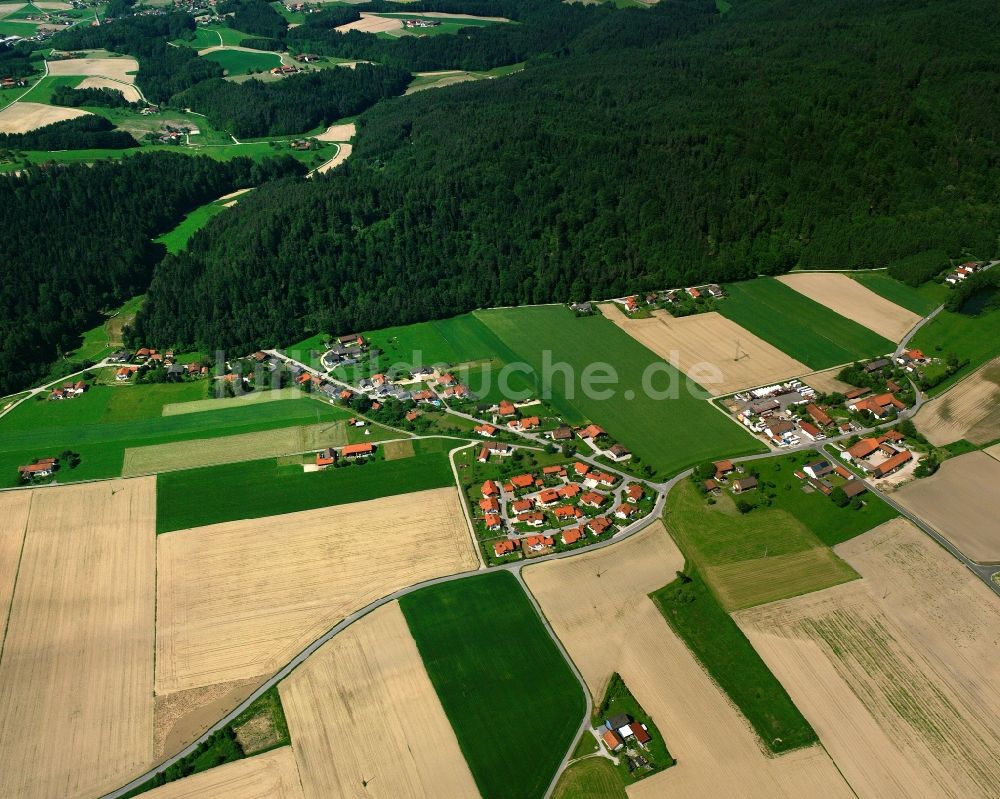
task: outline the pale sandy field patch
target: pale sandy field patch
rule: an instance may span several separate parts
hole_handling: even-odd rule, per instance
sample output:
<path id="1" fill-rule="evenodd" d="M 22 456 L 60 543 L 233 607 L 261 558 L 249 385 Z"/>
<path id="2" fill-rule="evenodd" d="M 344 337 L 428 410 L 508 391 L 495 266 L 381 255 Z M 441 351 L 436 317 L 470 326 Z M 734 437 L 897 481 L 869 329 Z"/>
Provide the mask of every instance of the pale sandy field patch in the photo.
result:
<path id="1" fill-rule="evenodd" d="M 158 536 L 156 689 L 160 693 L 274 673 L 307 645 L 344 616 L 393 591 L 430 578 L 475 569 L 478 564 L 465 524 L 457 488 L 444 488 L 266 518 L 219 524 Z"/>
<path id="2" fill-rule="evenodd" d="M 234 199 L 240 197 L 240 196 L 253 190 L 253 187 L 249 187 L 236 190 L 220 197 L 217 201 L 222 201 Z"/>
<path id="3" fill-rule="evenodd" d="M 0 6 L 0 17 L 3 17 L 24 7 L 27 3 L 2 3 Z"/>
<path id="4" fill-rule="evenodd" d="M 163 406 L 162 416 L 171 416 L 225 409 L 251 404 L 303 398 L 302 392 L 292 386 L 280 389 L 256 391 L 234 397 L 212 398 L 167 404 Z"/>
<path id="5" fill-rule="evenodd" d="M 122 83 L 133 84 L 135 80 L 135 74 L 138 70 L 138 62 L 132 57 L 116 57 L 114 58 L 83 58 L 48 61 L 49 74 L 59 76 L 86 76 L 103 77 L 118 81 Z"/>
<path id="6" fill-rule="evenodd" d="M 740 389 L 778 382 L 809 371 L 809 368 L 715 311 L 678 318 L 671 317 L 666 311 L 654 311 L 651 319 L 629 319 L 614 302 L 598 306 L 605 316 L 641 344 L 666 361 L 673 364 L 715 396 L 730 393 Z"/>
<path id="7" fill-rule="evenodd" d="M 794 290 L 892 341 L 899 341 L 920 321 L 920 316 L 882 297 L 846 275 L 835 273 L 799 273 L 778 276 L 777 279 Z"/>
<path id="8" fill-rule="evenodd" d="M 351 31 L 357 31 L 371 33 L 387 32 L 402 29 L 402 19 L 389 17 L 381 17 L 371 13 L 365 12 L 361 12 L 361 19 L 339 26 L 335 30 L 345 33 Z"/>
<path id="9" fill-rule="evenodd" d="M 801 377 L 802 381 L 819 392 L 827 394 L 836 393 L 843 393 L 850 390 L 855 387 L 836 378 L 843 367 L 836 367 L 828 370 L 815 372 Z"/>
<path id="10" fill-rule="evenodd" d="M 0 133 L 25 133 L 47 125 L 87 115 L 90 113 L 79 109 L 58 107 L 37 103 L 17 101 L 0 111 Z"/>
<path id="11" fill-rule="evenodd" d="M 612 673 L 617 671 L 660 730 L 678 765 L 627 788 L 630 798 L 695 797 L 739 797 L 743 799 L 798 799 L 816 796 L 835 798 L 853 796 L 823 749 L 814 746 L 779 757 L 765 756 L 750 726 L 671 629 L 647 594 L 674 580 L 676 571 L 683 568 L 684 558 L 659 522 L 641 533 L 614 546 L 568 559 L 526 567 L 522 575 L 593 694 L 599 700 Z"/>
<path id="12" fill-rule="evenodd" d="M 303 795 L 294 755 L 288 745 L 269 752 L 219 766 L 163 786 L 144 794 L 149 799 L 302 799 Z"/>
<path id="13" fill-rule="evenodd" d="M 1000 357 L 984 365 L 943 394 L 922 406 L 914 420 L 918 428 L 933 445 L 942 446 L 964 439 L 976 444 L 983 444 L 1000 438 Z"/>
<path id="14" fill-rule="evenodd" d="M 341 420 L 297 427 L 289 427 L 202 440 L 195 444 L 189 440 L 125 449 L 122 476 L 133 476 L 186 468 L 192 468 L 292 454 L 330 446 L 338 447 L 348 442 L 345 422 Z"/>
<path id="15" fill-rule="evenodd" d="M 411 94 L 429 89 L 439 88 L 479 79 L 477 76 L 467 72 L 456 73 L 444 75 L 438 79 L 430 82 L 410 86 L 405 90 L 404 94 Z"/>
<path id="16" fill-rule="evenodd" d="M 352 139 L 356 134 L 356 127 L 354 123 L 348 123 L 346 124 L 337 124 L 331 125 L 322 133 L 314 137 L 319 141 L 346 142 Z"/>
<path id="17" fill-rule="evenodd" d="M 306 799 L 359 795 L 359 787 L 367 780 L 364 796 L 387 798 L 479 797 L 476 786 L 397 602 L 391 602 L 351 625 L 315 653 L 279 686 Z"/>
<path id="18" fill-rule="evenodd" d="M 382 447 L 384 458 L 387 460 L 393 460 L 411 457 L 415 454 L 414 449 L 414 445 L 412 440 L 387 441 Z"/>
<path id="19" fill-rule="evenodd" d="M 325 173 L 337 167 L 346 161 L 353 151 L 352 145 L 348 143 L 342 143 L 338 145 L 338 153 L 332 158 L 315 169 L 314 171 L 321 174 Z"/>
<path id="20" fill-rule="evenodd" d="M 49 10 L 68 10 L 73 7 L 67 2 L 61 2 L 58 0 L 38 0 L 40 1 L 31 3 L 38 8 Z"/>
<path id="21" fill-rule="evenodd" d="M 997 598 L 944 550 L 904 519 L 896 519 L 835 548 L 864 577 L 860 581 L 735 614 L 736 620 L 815 729 L 851 786 L 862 799 L 893 799 L 996 796 L 1000 778 L 1000 693 L 997 689 L 1000 665 L 996 655 L 1000 602 Z"/>
<path id="22" fill-rule="evenodd" d="M 985 452 L 972 452 L 944 461 L 935 475 L 910 482 L 895 492 L 892 497 L 907 509 L 934 527 L 972 560 L 989 563 L 1000 561 L 1000 462 Z"/>
<path id="23" fill-rule="evenodd" d="M 159 760 L 178 752 L 191 743 L 222 717 L 231 711 L 250 695 L 262 682 L 262 678 L 251 678 L 164 694 L 156 697 L 154 704 L 154 757 Z"/>
<path id="24" fill-rule="evenodd" d="M 12 491 L 0 494 L 0 655 L 2 655 L 3 645 L 14 588 L 32 500 L 35 491 Z"/>
<path id="25" fill-rule="evenodd" d="M 121 92 L 125 100 L 129 102 L 139 102 L 141 99 L 138 89 L 130 82 L 126 83 L 104 77 L 89 77 L 84 79 L 81 83 L 77 85 L 76 89 L 95 88 L 107 88 Z"/>
<path id="26" fill-rule="evenodd" d="M 146 479 L 39 488 L 34 491 L 0 668 L 0 796 L 24 799 L 90 799 L 124 783 L 150 766 L 152 758 L 155 547 L 155 480 Z"/>

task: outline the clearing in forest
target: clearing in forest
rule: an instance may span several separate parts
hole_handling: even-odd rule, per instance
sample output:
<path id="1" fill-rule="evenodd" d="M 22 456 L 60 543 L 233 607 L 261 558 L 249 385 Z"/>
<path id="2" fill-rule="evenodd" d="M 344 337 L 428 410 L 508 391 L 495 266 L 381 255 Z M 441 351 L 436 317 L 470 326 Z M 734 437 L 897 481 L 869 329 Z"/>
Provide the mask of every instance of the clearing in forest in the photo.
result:
<path id="1" fill-rule="evenodd" d="M 996 657 L 995 632 L 1000 624 L 1000 600 L 942 548 L 904 519 L 896 519 L 836 549 L 864 578 L 859 581 L 735 614 L 736 620 L 814 726 L 840 770 L 861 799 L 937 799 L 995 795 L 1000 781 L 1000 763 L 995 754 L 1000 746 L 1000 664 Z"/>
<path id="2" fill-rule="evenodd" d="M 22 799 L 91 799 L 124 783 L 150 766 L 152 760 L 155 545 L 154 540 L 155 480 L 141 479 L 34 489 L 0 665 L 0 795 Z"/>
<path id="3" fill-rule="evenodd" d="M 1000 462 L 985 452 L 970 452 L 944 461 L 937 472 L 929 477 L 910 482 L 894 493 L 893 498 L 908 510 L 934 527 L 968 557 L 978 562 L 993 563 L 1000 562 L 1000 525 L 996 522 L 1000 515 Z"/>
<path id="4" fill-rule="evenodd" d="M 477 565 L 456 488 L 444 488 L 352 504 L 174 532 L 158 537 L 156 693 L 162 693 L 273 673 L 324 631 L 348 614 L 397 589 L 434 577 L 475 569 Z M 350 467 L 360 472 L 370 467 Z"/>
<path id="5" fill-rule="evenodd" d="M 675 366 L 703 386 L 714 396 L 724 395 L 741 389 L 774 383 L 808 372 L 809 368 L 716 312 L 708 312 L 675 319 L 667 311 L 655 310 L 651 318 L 631 319 L 622 312 L 617 304 L 607 303 L 599 306 L 603 315 L 649 350 Z"/>
<path id="6" fill-rule="evenodd" d="M 837 273 L 799 273 L 780 276 L 778 280 L 798 292 L 892 341 L 898 342 L 918 323 L 920 316 L 882 297 L 846 275 Z"/>
<path id="7" fill-rule="evenodd" d="M 747 722 L 670 627 L 648 595 L 673 579 L 676 572 L 684 568 L 684 558 L 659 523 L 611 548 L 524 568 L 523 574 L 529 588 L 586 681 L 593 697 L 601 697 L 612 674 L 617 671 L 660 731 L 678 764 L 628 787 L 629 797 L 641 799 L 668 796 L 738 796 L 748 799 L 790 799 L 822 795 L 830 799 L 853 796 L 822 748 L 812 746 L 777 757 L 767 757 Z M 641 629 L 641 646 L 635 637 Z"/>
<path id="8" fill-rule="evenodd" d="M 358 785 L 368 780 L 379 797 L 479 797 L 479 793 L 398 604 L 394 602 L 373 611 L 328 642 L 280 684 L 281 699 L 289 726 L 306 799 L 353 795 Z M 348 730 L 363 730 L 362 734 L 343 734 Z"/>

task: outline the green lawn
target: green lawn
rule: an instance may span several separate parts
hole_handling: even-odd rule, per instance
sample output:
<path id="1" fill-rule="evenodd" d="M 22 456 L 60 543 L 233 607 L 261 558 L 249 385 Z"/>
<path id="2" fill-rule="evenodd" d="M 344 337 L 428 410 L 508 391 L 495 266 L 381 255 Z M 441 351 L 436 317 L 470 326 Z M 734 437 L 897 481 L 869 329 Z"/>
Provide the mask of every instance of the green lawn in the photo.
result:
<path id="1" fill-rule="evenodd" d="M 893 343 L 868 329 L 840 315 L 771 278 L 760 278 L 755 280 L 725 285 L 728 297 L 717 305 L 720 313 L 813 369 L 824 369 L 871 356 L 892 352 L 896 347 Z"/>
<path id="2" fill-rule="evenodd" d="M 875 293 L 914 313 L 924 316 L 946 301 L 949 291 L 947 285 L 930 282 L 916 288 L 907 285 L 891 277 L 884 271 L 845 273 Z"/>
<path id="3" fill-rule="evenodd" d="M 213 201 L 191 211 L 176 227 L 156 238 L 155 241 L 164 245 L 169 253 L 175 254 L 186 249 L 189 241 L 195 233 L 207 224 L 210 219 L 226 210 L 225 203 L 218 201 Z"/>
<path id="4" fill-rule="evenodd" d="M 969 359 L 968 364 L 927 392 L 928 396 L 937 396 L 989 360 L 1000 355 L 1000 309 L 994 309 L 975 316 L 944 310 L 918 331 L 911 342 L 912 346 L 923 350 L 928 356 L 941 357 L 954 353 L 961 359 Z"/>
<path id="5" fill-rule="evenodd" d="M 305 474 L 301 465 L 283 465 L 273 458 L 162 474 L 157 477 L 157 533 L 161 533 L 221 522 L 283 514 L 447 486 L 454 483 L 447 455 L 441 452 L 418 452 L 414 456 L 392 461 L 380 460 Z"/>
<path id="6" fill-rule="evenodd" d="M 176 39 L 173 44 L 185 45 L 199 50 L 222 45 L 229 46 L 238 46 L 243 39 L 252 38 L 252 34 L 244 33 L 223 25 L 213 24 L 209 25 L 199 25 L 190 39 Z"/>
<path id="7" fill-rule="evenodd" d="M 565 754 L 572 745 L 586 710 L 583 690 L 538 617 L 536 611 L 513 575 L 500 571 L 433 586 L 404 596 L 399 602 L 433 684 L 482 795 L 491 799 L 541 799 Z"/>
<path id="8" fill-rule="evenodd" d="M 611 761 L 603 757 L 591 757 L 572 764 L 562 774 L 553 794 L 553 799 L 627 799 L 627 794 L 622 780 Z"/>
<path id="9" fill-rule="evenodd" d="M 718 603 L 697 572 L 689 572 L 688 583 L 678 579 L 652 594 L 652 598 L 672 628 L 684 641 L 712 677 L 742 712 L 767 748 L 775 754 L 814 744 L 819 738 L 736 624 Z"/>
<path id="10" fill-rule="evenodd" d="M 664 362 L 601 315 L 578 318 L 561 305 L 475 312 L 477 317 L 499 337 L 516 358 L 533 372 L 537 391 L 545 393 L 542 378 L 544 362 L 568 364 L 574 376 L 568 383 L 563 373 L 553 369 L 549 389 L 551 404 L 571 423 L 577 424 L 589 420 L 598 424 L 661 474 L 673 474 L 703 460 L 761 452 L 765 447 L 703 399 L 705 392 L 695 383 Z M 594 371 L 592 365 L 612 365 L 618 377 L 617 383 L 594 385 L 600 392 L 611 392 L 607 398 L 593 390 L 588 397 L 581 388 L 586 369 L 599 378 L 605 371 Z M 650 379 L 650 386 L 661 393 L 672 387 L 674 396 L 663 399 L 651 396 L 643 389 L 643 372 L 652 366 L 655 370 Z"/>
<path id="11" fill-rule="evenodd" d="M 14 21 L 5 19 L 0 21 L 0 35 L 7 36 L 33 37 L 37 31 L 37 23 L 29 22 Z"/>
<path id="12" fill-rule="evenodd" d="M 346 418 L 347 411 L 306 398 L 164 417 L 160 415 L 164 404 L 207 397 L 207 380 L 188 383 L 138 386 L 94 386 L 81 397 L 65 401 L 29 400 L 0 420 L 0 487 L 17 485 L 16 467 L 39 457 L 56 456 L 68 449 L 81 454 L 81 463 L 76 469 L 60 471 L 59 482 L 116 477 L 121 475 L 125 448 L 187 440 L 198 440 Z"/>
<path id="13" fill-rule="evenodd" d="M 226 71 L 228 75 L 243 75 L 255 71 L 266 71 L 281 65 L 281 59 L 279 55 L 272 53 L 249 52 L 237 50 L 218 50 L 207 54 L 202 57 L 219 63 Z"/>

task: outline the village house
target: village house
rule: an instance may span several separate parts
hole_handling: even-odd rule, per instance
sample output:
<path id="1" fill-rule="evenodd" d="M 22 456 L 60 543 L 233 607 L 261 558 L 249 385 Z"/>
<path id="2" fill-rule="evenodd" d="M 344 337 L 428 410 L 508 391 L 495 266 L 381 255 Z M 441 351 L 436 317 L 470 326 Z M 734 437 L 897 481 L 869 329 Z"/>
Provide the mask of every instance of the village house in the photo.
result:
<path id="1" fill-rule="evenodd" d="M 536 498 L 537 504 L 543 507 L 547 507 L 558 503 L 560 499 L 558 492 L 553 489 L 546 489 L 538 494 Z"/>
<path id="2" fill-rule="evenodd" d="M 871 437 L 862 439 L 842 452 L 841 457 L 849 462 L 856 460 L 862 460 L 867 458 L 878 450 L 879 442 L 876 438 Z"/>
<path id="3" fill-rule="evenodd" d="M 514 553 L 517 549 L 520 543 L 516 540 L 504 539 L 506 540 L 496 542 L 493 544 L 495 556 L 499 558 Z"/>
<path id="4" fill-rule="evenodd" d="M 516 514 L 528 512 L 534 507 L 534 503 L 529 499 L 525 498 L 523 499 L 515 500 L 512 504 L 512 509 Z"/>
<path id="5" fill-rule="evenodd" d="M 603 742 L 610 752 L 616 752 L 624 746 L 624 742 L 615 730 L 608 729 L 603 733 L 602 738 Z"/>
<path id="6" fill-rule="evenodd" d="M 538 535 L 534 536 L 529 536 L 524 540 L 524 544 L 529 551 L 535 552 L 539 552 L 546 548 L 554 545 L 554 541 L 551 537 L 543 535 Z"/>
<path id="7" fill-rule="evenodd" d="M 115 380 L 118 382 L 123 382 L 129 380 L 138 369 L 138 367 L 134 365 L 126 365 L 128 366 L 123 366 L 116 371 L 115 376 Z"/>
<path id="8" fill-rule="evenodd" d="M 594 508 L 599 508 L 606 501 L 606 496 L 594 491 L 590 491 L 582 495 L 579 501 L 581 505 Z"/>
<path id="9" fill-rule="evenodd" d="M 703 482 L 703 487 L 706 493 L 717 493 L 721 490 L 719 485 L 714 479 L 708 479 Z"/>
<path id="10" fill-rule="evenodd" d="M 500 487 L 492 480 L 486 480 L 481 487 L 481 493 L 484 498 L 492 497 L 500 495 Z"/>
<path id="11" fill-rule="evenodd" d="M 586 526 L 593 534 L 597 536 L 601 535 L 609 530 L 611 526 L 611 522 L 606 516 L 599 516 L 601 517 L 596 517 L 587 522 Z"/>
<path id="12" fill-rule="evenodd" d="M 632 457 L 632 453 L 622 445 L 617 443 L 608 450 L 608 457 L 617 462 L 627 461 Z"/>
<path id="13" fill-rule="evenodd" d="M 806 436 L 812 440 L 820 440 L 826 438 L 825 434 L 816 426 L 808 422 L 802 421 L 799 426 L 800 431 Z"/>
<path id="14" fill-rule="evenodd" d="M 634 483 L 627 488 L 625 493 L 629 500 L 633 502 L 637 502 L 643 498 L 644 494 L 644 490 L 641 485 Z"/>
<path id="15" fill-rule="evenodd" d="M 699 289 L 695 287 L 691 287 L 686 289 L 689 296 L 693 299 L 697 299 L 701 297 L 701 293 Z"/>
<path id="16" fill-rule="evenodd" d="M 553 441 L 563 441 L 572 440 L 573 436 L 572 428 L 567 425 L 562 425 L 549 432 L 549 438 Z"/>
<path id="17" fill-rule="evenodd" d="M 638 310 L 638 304 L 636 296 L 629 296 L 624 299 L 624 304 L 627 312 L 632 313 Z"/>
<path id="18" fill-rule="evenodd" d="M 486 528 L 491 531 L 499 531 L 502 527 L 502 519 L 500 515 L 496 513 L 487 513 L 484 520 Z"/>
<path id="19" fill-rule="evenodd" d="M 565 467 L 560 465 L 551 465 L 543 467 L 543 476 L 548 477 L 565 477 L 567 473 Z"/>
<path id="20" fill-rule="evenodd" d="M 588 464 L 579 461 L 575 462 L 573 466 L 574 472 L 578 477 L 585 477 L 589 472 L 590 468 Z"/>
<path id="21" fill-rule="evenodd" d="M 889 416 L 894 410 L 898 412 L 905 409 L 906 405 L 891 393 L 886 393 L 856 400 L 849 403 L 848 407 L 858 413 L 867 412 L 879 420 L 884 419 Z"/>
<path id="22" fill-rule="evenodd" d="M 867 491 L 867 487 L 864 482 L 856 478 L 852 478 L 841 487 L 847 497 L 851 499 Z"/>
<path id="23" fill-rule="evenodd" d="M 58 458 L 49 458 L 39 459 L 27 465 L 18 466 L 18 472 L 21 479 L 27 481 L 49 477 L 54 473 L 58 466 Z"/>
<path id="24" fill-rule="evenodd" d="M 735 470 L 734 464 L 729 460 L 723 460 L 718 462 L 714 462 L 713 465 L 715 468 L 715 480 L 720 480 L 724 479 Z"/>
<path id="25" fill-rule="evenodd" d="M 585 537 L 585 529 L 582 525 L 581 527 L 571 528 L 561 533 L 561 540 L 564 545 L 571 545 L 576 543 Z"/>
<path id="26" fill-rule="evenodd" d="M 572 519 L 576 519 L 583 515 L 579 509 L 568 505 L 563 505 L 554 509 L 554 514 L 557 520 L 562 523 Z"/>
<path id="27" fill-rule="evenodd" d="M 589 441 L 594 441 L 608 434 L 600 427 L 594 424 L 592 424 L 580 430 L 578 434 L 580 438 Z"/>
<path id="28" fill-rule="evenodd" d="M 568 483 L 568 484 L 561 486 L 557 489 L 557 492 L 562 499 L 570 499 L 575 497 L 581 493 L 582 491 L 581 487 L 577 484 L 573 483 Z"/>
<path id="29" fill-rule="evenodd" d="M 481 424 L 474 427 L 474 432 L 485 437 L 492 438 L 497 435 L 497 428 L 489 424 Z"/>
<path id="30" fill-rule="evenodd" d="M 588 315 L 593 313 L 593 305 L 589 302 L 581 302 L 579 303 L 571 303 L 569 307 L 573 311 L 582 315 Z"/>
<path id="31" fill-rule="evenodd" d="M 733 481 L 732 486 L 733 493 L 737 494 L 756 489 L 758 485 L 757 477 L 751 476 L 739 479 Z"/>
<path id="32" fill-rule="evenodd" d="M 828 460 L 820 460 L 805 465 L 802 470 L 812 478 L 819 479 L 824 477 L 835 470 Z"/>
<path id="33" fill-rule="evenodd" d="M 512 416 L 516 414 L 516 409 L 512 402 L 504 400 L 499 403 L 498 410 L 499 415 L 504 417 L 508 416 Z"/>
<path id="34" fill-rule="evenodd" d="M 516 518 L 518 522 L 537 527 L 544 525 L 545 519 L 544 514 L 537 512 L 527 512 L 518 514 Z"/>
<path id="35" fill-rule="evenodd" d="M 517 475 L 511 478 L 511 484 L 518 489 L 525 489 L 534 485 L 535 479 L 533 475 L 529 473 L 524 473 L 526 474 Z"/>
<path id="36" fill-rule="evenodd" d="M 493 497 L 481 499 L 479 503 L 480 510 L 486 513 L 497 513 L 501 510 L 497 499 Z"/>
<path id="37" fill-rule="evenodd" d="M 614 514 L 617 517 L 623 519 L 629 519 L 636 513 L 637 509 L 635 506 L 629 503 L 623 503 L 615 509 Z"/>

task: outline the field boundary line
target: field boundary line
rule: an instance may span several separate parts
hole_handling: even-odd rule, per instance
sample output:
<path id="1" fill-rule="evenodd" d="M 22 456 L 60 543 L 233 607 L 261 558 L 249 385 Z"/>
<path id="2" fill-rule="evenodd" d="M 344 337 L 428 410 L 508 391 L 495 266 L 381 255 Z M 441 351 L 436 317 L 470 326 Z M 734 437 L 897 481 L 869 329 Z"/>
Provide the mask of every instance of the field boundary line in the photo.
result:
<path id="1" fill-rule="evenodd" d="M 450 450 L 448 454 L 449 462 L 455 482 L 467 527 L 480 570 L 486 570 L 487 566 L 483 557 L 482 549 L 475 533 L 475 528 L 470 515 L 467 498 L 462 488 L 462 484 L 459 478 L 455 461 L 455 453 L 474 447 L 477 442 L 473 441 L 468 444 Z"/>
<path id="2" fill-rule="evenodd" d="M 11 612 L 13 608 L 17 585 L 27 533 L 30 525 L 32 506 L 33 508 L 34 494 L 29 497 L 28 512 L 26 516 L 18 558 L 18 563 L 15 571 L 10 600 L 7 615 L 5 622 L 2 642 L 0 642 L 0 663 L 2 663 L 3 654 L 5 650 L 6 641 L 11 619 Z"/>

